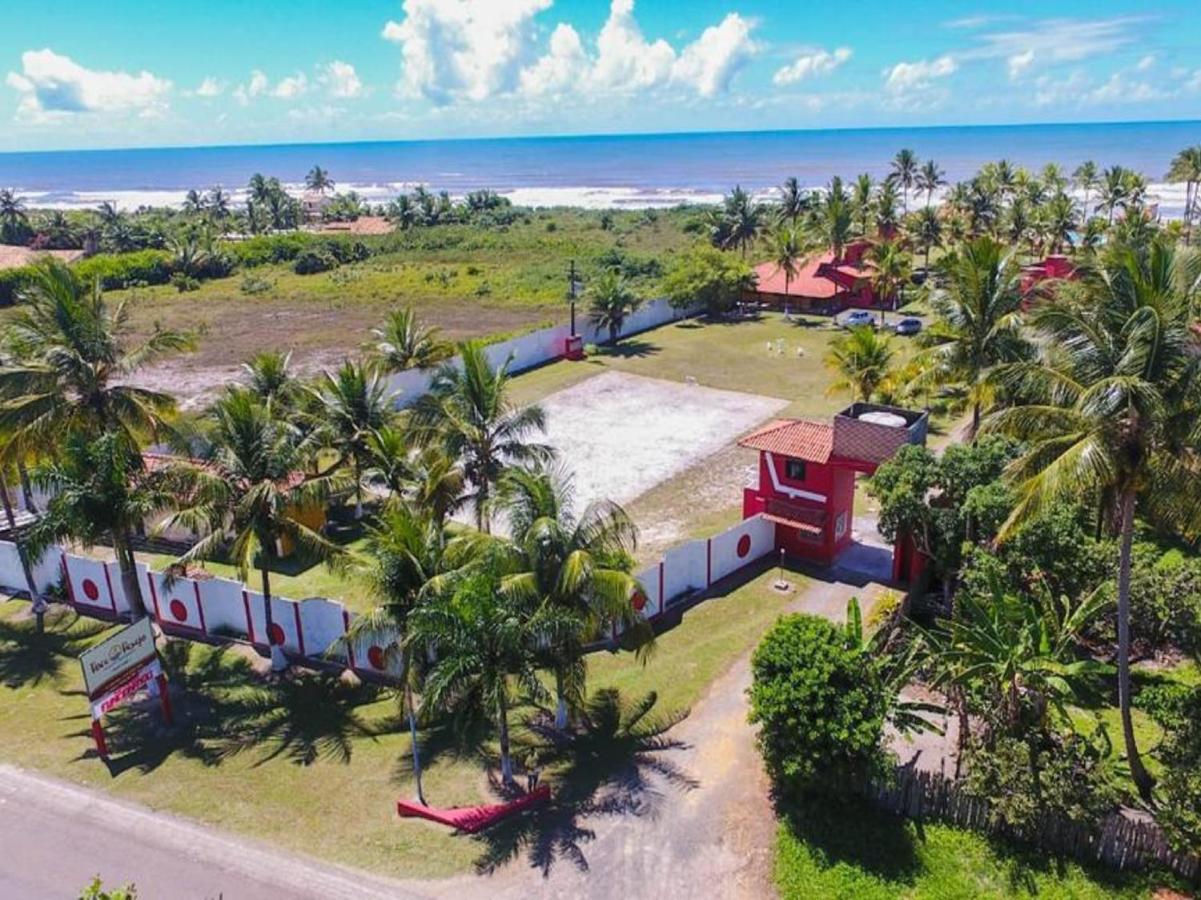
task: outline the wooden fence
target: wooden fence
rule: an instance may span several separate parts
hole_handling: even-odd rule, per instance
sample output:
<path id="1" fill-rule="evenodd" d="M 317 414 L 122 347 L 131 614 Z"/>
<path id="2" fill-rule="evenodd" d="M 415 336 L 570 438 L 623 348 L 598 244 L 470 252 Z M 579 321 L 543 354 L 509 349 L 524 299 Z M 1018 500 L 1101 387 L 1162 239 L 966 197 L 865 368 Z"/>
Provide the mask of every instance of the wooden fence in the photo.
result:
<path id="1" fill-rule="evenodd" d="M 995 834 L 1088 863 L 1098 863 L 1120 870 L 1154 868 L 1165 869 L 1194 882 L 1201 878 L 1201 859 L 1195 854 L 1173 850 L 1162 830 L 1154 821 L 1116 813 L 1095 824 L 1078 823 L 1049 815 L 1034 828 L 1018 831 L 993 819 L 988 801 L 970 795 L 956 782 L 939 773 L 900 767 L 892 784 L 872 783 L 862 790 L 869 800 L 886 811 L 915 819 L 934 819 L 977 831 Z"/>

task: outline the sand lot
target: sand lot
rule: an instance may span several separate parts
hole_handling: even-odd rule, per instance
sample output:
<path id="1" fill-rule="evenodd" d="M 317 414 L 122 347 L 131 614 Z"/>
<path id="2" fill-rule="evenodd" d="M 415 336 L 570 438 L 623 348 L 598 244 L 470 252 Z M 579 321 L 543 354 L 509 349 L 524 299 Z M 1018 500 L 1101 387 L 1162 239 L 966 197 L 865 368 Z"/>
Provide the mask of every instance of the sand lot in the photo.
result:
<path id="1" fill-rule="evenodd" d="M 559 451 L 561 462 L 573 472 L 577 512 L 593 500 L 606 498 L 624 504 L 731 443 L 735 438 L 788 405 L 785 400 L 615 372 L 607 372 L 550 395 L 541 403 L 547 414 L 547 442 Z"/>

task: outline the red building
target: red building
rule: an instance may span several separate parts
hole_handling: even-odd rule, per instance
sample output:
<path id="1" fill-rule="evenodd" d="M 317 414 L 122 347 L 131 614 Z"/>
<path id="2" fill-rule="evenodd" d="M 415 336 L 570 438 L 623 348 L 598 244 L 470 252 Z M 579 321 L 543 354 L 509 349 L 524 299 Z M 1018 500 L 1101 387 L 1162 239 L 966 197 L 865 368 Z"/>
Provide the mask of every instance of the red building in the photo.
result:
<path id="1" fill-rule="evenodd" d="M 788 419 L 775 420 L 743 438 L 738 444 L 760 452 L 758 485 L 744 489 L 743 508 L 744 519 L 761 514 L 776 525 L 776 547 L 794 556 L 829 564 L 851 544 L 855 481 L 857 474 L 871 474 L 904 444 L 924 444 L 928 426 L 928 413 L 874 404 L 856 403 L 834 416 L 831 422 Z M 899 558 L 894 547 L 893 578 L 905 581 L 913 565 Z"/>
<path id="2" fill-rule="evenodd" d="M 849 307 L 871 308 L 880 306 L 880 301 L 872 285 L 874 266 L 865 258 L 871 242 L 857 241 L 847 245 L 840 259 L 835 259 L 833 252 L 829 251 L 806 262 L 792 279 L 786 279 L 784 273 L 775 262 L 766 262 L 756 266 L 757 285 L 755 290 L 748 293 L 746 299 L 767 303 L 780 308 L 788 307 L 799 312 L 837 313 Z"/>
<path id="3" fill-rule="evenodd" d="M 1023 295 L 1029 295 L 1043 282 L 1050 280 L 1073 280 L 1076 276 L 1076 268 L 1068 257 L 1061 255 L 1052 255 L 1040 262 L 1023 266 L 1021 272 L 1021 291 Z"/>

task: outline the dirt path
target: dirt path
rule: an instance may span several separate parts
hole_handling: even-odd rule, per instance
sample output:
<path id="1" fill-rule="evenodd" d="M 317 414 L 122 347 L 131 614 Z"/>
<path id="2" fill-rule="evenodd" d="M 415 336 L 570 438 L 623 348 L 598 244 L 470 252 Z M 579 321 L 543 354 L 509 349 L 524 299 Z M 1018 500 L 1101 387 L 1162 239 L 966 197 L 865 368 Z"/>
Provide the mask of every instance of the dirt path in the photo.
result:
<path id="1" fill-rule="evenodd" d="M 545 878 L 522 859 L 489 878 L 461 877 L 431 887 L 438 896 L 505 898 L 545 897 L 632 900 L 639 898 L 762 898 L 774 896 L 770 865 L 776 825 L 769 798 L 768 785 L 747 719 L 746 692 L 751 682 L 749 653 L 713 683 L 707 694 L 671 735 L 687 743 L 686 750 L 670 754 L 670 761 L 700 782 L 694 789 L 683 791 L 656 778 L 650 789 L 661 794 L 657 815 L 596 817 L 581 824 L 595 830 L 595 840 L 580 843 L 587 860 L 588 871 L 582 871 L 561 858 Z M 835 620 L 843 620 L 847 601 L 853 595 L 865 596 L 864 588 L 838 582 L 815 582 L 789 604 L 786 611 L 814 613 Z"/>

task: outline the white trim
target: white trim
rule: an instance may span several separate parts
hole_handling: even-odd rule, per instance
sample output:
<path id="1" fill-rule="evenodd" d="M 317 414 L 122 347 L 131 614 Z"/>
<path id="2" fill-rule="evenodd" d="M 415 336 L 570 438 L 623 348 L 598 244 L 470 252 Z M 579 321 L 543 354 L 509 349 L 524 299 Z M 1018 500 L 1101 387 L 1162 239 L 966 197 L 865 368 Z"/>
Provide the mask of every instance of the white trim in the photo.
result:
<path id="1" fill-rule="evenodd" d="M 777 492 L 795 498 L 805 499 L 824 504 L 828 498 L 824 495 L 782 485 L 779 480 L 775 465 L 774 455 L 768 451 L 764 451 L 773 488 Z"/>

